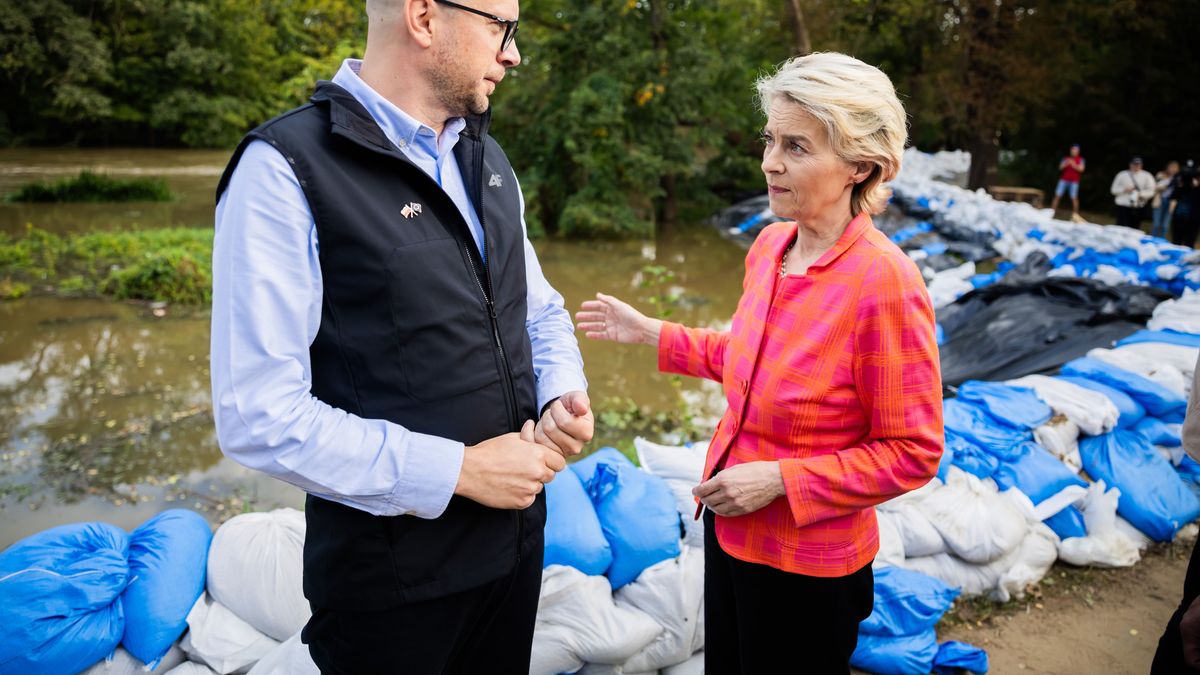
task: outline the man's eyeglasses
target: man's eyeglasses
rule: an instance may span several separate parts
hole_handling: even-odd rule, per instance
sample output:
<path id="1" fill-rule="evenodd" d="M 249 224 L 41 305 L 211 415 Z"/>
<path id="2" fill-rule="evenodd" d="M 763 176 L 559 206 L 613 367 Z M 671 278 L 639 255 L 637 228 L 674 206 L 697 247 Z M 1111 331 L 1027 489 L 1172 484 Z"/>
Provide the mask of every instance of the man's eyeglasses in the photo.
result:
<path id="1" fill-rule="evenodd" d="M 477 9 L 446 0 L 435 0 L 439 4 L 444 5 L 480 16 L 490 20 L 503 26 L 504 32 L 500 47 L 501 52 L 506 51 L 515 39 L 518 31 L 518 26 L 519 20 L 515 19 L 506 19 L 481 11 Z"/>

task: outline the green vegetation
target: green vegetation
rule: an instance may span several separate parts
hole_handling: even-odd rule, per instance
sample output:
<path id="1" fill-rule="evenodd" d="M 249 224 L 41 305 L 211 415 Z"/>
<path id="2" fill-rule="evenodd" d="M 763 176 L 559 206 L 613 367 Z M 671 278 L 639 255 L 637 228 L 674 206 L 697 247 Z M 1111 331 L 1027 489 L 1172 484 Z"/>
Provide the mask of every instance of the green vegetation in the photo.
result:
<path id="1" fill-rule="evenodd" d="M 92 202 L 173 201 L 175 196 L 164 180 L 155 178 L 118 179 L 84 170 L 77 177 L 64 179 L 56 183 L 35 182 L 24 186 L 5 198 L 11 202 Z"/>
<path id="2" fill-rule="evenodd" d="M 199 228 L 179 228 L 124 232 L 102 232 L 60 236 L 30 226 L 24 237 L 14 238 L 0 235 L 0 299 L 14 299 L 34 290 L 85 295 L 104 295 L 119 299 L 162 301 L 181 304 L 202 305 L 211 302 L 211 275 L 212 231 Z"/>

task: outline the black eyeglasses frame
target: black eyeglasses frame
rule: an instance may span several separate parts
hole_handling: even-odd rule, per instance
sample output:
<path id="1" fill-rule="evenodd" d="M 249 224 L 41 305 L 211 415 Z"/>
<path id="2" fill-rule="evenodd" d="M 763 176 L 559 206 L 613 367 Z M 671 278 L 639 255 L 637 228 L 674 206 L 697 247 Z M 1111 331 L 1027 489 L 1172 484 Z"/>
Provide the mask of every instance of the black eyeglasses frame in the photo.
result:
<path id="1" fill-rule="evenodd" d="M 501 52 L 505 51 L 509 48 L 516 37 L 518 30 L 519 19 L 506 19 L 471 7 L 447 0 L 434 0 L 439 4 L 477 15 L 504 26 L 504 33 L 500 47 Z"/>

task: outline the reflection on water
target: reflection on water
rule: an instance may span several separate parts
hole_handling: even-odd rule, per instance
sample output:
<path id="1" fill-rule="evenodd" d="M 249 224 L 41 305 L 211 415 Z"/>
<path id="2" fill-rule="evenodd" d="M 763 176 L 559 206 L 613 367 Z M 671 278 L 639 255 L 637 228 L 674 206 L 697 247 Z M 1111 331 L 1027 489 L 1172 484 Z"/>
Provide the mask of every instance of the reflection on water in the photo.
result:
<path id="1" fill-rule="evenodd" d="M 98 518 L 130 529 L 160 510 L 181 505 L 202 511 L 215 523 L 241 510 L 303 505 L 300 491 L 242 467 L 220 455 L 212 425 L 208 367 L 208 315 L 203 309 L 187 311 L 172 306 L 159 318 L 142 305 L 92 300 L 33 298 L 0 304 L 0 549 L 24 536 L 58 524 Z M 692 325 L 720 326 L 729 320 L 740 294 L 745 252 L 704 226 L 664 233 L 651 242 L 535 242 L 541 265 L 572 311 L 598 291 L 614 294 L 649 312 L 653 295 L 679 296 L 670 318 Z M 0 193 L 25 182 L 72 175 L 85 167 L 116 173 L 162 176 L 182 195 L 178 203 L 166 205 L 0 205 L 0 231 L 12 231 L 24 222 L 62 232 L 137 226 L 210 225 L 212 192 L 228 153 L 205 151 L 0 151 Z M 647 347 L 587 341 L 581 343 L 593 402 L 600 406 L 611 397 L 629 398 L 652 411 L 677 411 L 682 397 L 704 419 L 720 413 L 723 407 L 719 385 L 688 379 L 673 385 L 671 378 L 657 373 L 654 351 Z M 649 264 L 666 268 L 675 274 L 671 281 L 643 288 Z"/>

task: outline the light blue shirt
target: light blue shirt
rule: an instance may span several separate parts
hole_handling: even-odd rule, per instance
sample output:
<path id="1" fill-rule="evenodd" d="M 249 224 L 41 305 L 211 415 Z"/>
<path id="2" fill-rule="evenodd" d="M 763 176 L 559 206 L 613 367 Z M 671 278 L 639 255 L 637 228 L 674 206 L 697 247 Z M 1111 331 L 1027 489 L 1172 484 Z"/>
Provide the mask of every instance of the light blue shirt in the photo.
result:
<path id="1" fill-rule="evenodd" d="M 408 514 L 434 519 L 444 511 L 457 485 L 464 449 L 462 442 L 415 432 L 385 420 L 362 418 L 326 404 L 312 395 L 309 349 L 320 326 L 323 289 L 315 222 L 297 178 L 281 152 L 258 140 L 247 147 L 217 207 L 213 259 L 213 297 L 211 343 L 211 376 L 217 436 L 223 453 L 240 463 L 302 488 L 308 493 L 378 515 Z M 484 235 L 452 152 L 466 121 L 449 120 L 440 136 L 380 96 L 358 77 L 360 61 L 347 59 L 333 80 L 361 102 L 393 144 L 440 184 L 468 221 L 478 247 Z M 526 237 L 525 252 L 528 307 L 526 325 L 531 341 L 539 410 L 550 400 L 587 385 L 570 315 L 563 306 L 563 298 L 546 281 L 534 250 Z"/>

